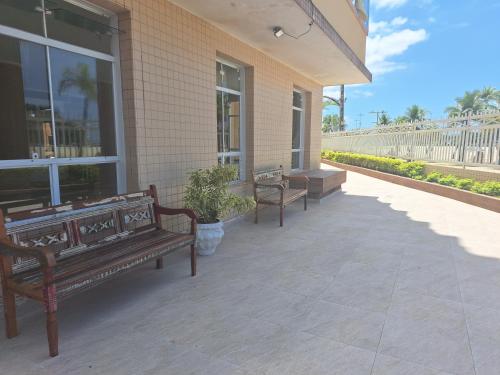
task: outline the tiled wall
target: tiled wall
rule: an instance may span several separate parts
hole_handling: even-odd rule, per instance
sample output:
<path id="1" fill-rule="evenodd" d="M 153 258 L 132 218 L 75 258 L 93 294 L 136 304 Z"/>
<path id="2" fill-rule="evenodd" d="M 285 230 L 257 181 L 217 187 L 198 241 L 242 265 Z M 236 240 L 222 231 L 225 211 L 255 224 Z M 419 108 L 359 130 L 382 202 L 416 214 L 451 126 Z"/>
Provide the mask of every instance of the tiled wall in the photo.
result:
<path id="1" fill-rule="evenodd" d="M 282 164 L 289 168 L 291 157 L 292 91 L 295 86 L 305 90 L 310 107 L 310 118 L 306 120 L 305 167 L 318 168 L 320 163 L 322 87 L 283 64 L 234 38 L 201 19 L 165 0 L 93 0 L 97 4 L 119 11 L 120 27 L 124 32 L 120 36 L 121 65 L 123 92 L 128 190 L 144 188 L 151 183 L 157 184 L 162 203 L 172 206 L 182 206 L 182 195 L 189 171 L 210 166 L 216 163 L 217 157 L 215 84 L 215 62 L 217 54 L 232 59 L 246 66 L 247 93 L 247 169 Z"/>

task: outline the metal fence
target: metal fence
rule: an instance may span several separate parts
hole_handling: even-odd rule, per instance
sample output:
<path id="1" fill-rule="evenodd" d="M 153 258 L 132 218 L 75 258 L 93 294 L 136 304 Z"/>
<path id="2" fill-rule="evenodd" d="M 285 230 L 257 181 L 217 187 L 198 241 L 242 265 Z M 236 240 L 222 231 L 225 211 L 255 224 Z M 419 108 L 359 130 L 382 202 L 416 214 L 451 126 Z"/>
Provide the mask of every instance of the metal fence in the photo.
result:
<path id="1" fill-rule="evenodd" d="M 412 160 L 418 160 L 473 165 L 495 165 L 500 166 L 500 111 L 492 111 L 473 115 L 471 114 L 439 120 L 433 120 L 385 126 L 379 126 L 375 128 L 341 132 L 324 133 L 322 137 L 322 150 L 328 150 L 363 153 L 379 156 L 392 156 Z"/>

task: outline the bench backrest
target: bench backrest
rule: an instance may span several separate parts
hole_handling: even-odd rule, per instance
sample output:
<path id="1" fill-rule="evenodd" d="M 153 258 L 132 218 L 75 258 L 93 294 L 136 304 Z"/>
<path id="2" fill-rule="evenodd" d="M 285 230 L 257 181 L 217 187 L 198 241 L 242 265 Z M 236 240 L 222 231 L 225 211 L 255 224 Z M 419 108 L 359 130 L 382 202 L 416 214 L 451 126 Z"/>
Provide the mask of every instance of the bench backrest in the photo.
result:
<path id="1" fill-rule="evenodd" d="M 130 235 L 141 231 L 152 230 L 160 226 L 155 219 L 154 206 L 157 202 L 156 190 L 153 185 L 149 190 L 129 194 L 119 195 L 94 201 L 79 201 L 47 208 L 28 210 L 9 215 L 2 220 L 0 211 L 0 226 L 4 226 L 6 234 L 14 244 L 27 247 L 39 247 L 46 246 L 52 248 L 56 254 L 56 258 L 63 258 L 96 249 L 101 245 Z M 14 257 L 12 270 L 15 273 L 38 266 L 37 261 Z"/>
<path id="2" fill-rule="evenodd" d="M 283 174 L 284 174 L 282 165 L 278 168 L 267 169 L 257 170 L 253 170 L 252 175 L 254 183 L 253 186 L 255 200 L 258 194 L 265 191 L 270 190 L 257 184 L 272 184 L 277 183 L 283 184 Z"/>

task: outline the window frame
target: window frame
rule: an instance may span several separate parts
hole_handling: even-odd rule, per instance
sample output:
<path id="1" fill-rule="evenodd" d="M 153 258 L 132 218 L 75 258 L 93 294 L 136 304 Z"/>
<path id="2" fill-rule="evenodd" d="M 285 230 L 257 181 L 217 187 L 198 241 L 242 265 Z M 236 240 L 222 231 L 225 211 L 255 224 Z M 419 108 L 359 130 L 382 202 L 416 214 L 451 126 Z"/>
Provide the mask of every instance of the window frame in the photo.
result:
<path id="1" fill-rule="evenodd" d="M 299 153 L 299 168 L 293 168 L 293 156 L 291 162 L 291 170 L 296 171 L 303 170 L 304 166 L 304 150 L 305 116 L 305 92 L 299 89 L 295 88 L 294 87 L 292 95 L 292 143 L 291 154 Z M 300 115 L 299 144 L 299 148 L 293 149 L 293 117 L 294 111 L 299 111 Z M 301 97 L 302 107 L 298 107 L 294 106 L 293 101 L 293 93 L 298 93 Z"/>
<path id="2" fill-rule="evenodd" d="M 220 157 L 222 161 L 221 165 L 224 165 L 226 157 L 239 157 L 239 181 L 246 181 L 246 133 L 245 110 L 246 106 L 245 97 L 245 71 L 244 66 L 239 65 L 222 58 L 217 57 L 215 63 L 219 63 L 239 70 L 240 86 L 240 91 L 238 91 L 216 85 L 216 95 L 218 91 L 225 93 L 239 96 L 240 100 L 239 112 L 240 132 L 239 130 L 240 151 L 217 152 L 217 161 Z M 224 126 L 222 126 L 223 135 L 224 133 Z M 221 118 L 225 118 L 223 114 Z M 221 109 L 224 109 L 223 104 Z M 217 109 L 217 102 L 216 107 Z"/>
<path id="3" fill-rule="evenodd" d="M 53 39 L 47 37 L 46 16 L 42 11 L 44 36 L 27 32 L 22 30 L 0 24 L 0 34 L 12 38 L 37 44 L 44 47 L 47 63 L 47 75 L 51 108 L 51 122 L 54 144 L 54 154 L 57 155 L 57 134 L 55 126 L 55 119 L 50 56 L 51 48 L 55 48 L 93 58 L 110 62 L 112 66 L 114 123 L 116 156 L 83 157 L 63 158 L 54 157 L 43 159 L 32 159 L 0 160 L 0 169 L 9 169 L 48 166 L 49 170 L 52 206 L 61 203 L 58 166 L 75 165 L 115 164 L 117 178 L 116 185 L 118 194 L 126 193 L 125 145 L 124 136 L 122 90 L 120 68 L 119 39 L 116 33 L 112 38 L 111 55 Z M 118 25 L 118 16 L 110 11 L 84 1 L 64 0 L 69 3 L 100 15 L 104 15 L 110 18 L 110 27 L 117 29 Z M 45 0 L 41 0 L 42 8 L 45 8 Z"/>

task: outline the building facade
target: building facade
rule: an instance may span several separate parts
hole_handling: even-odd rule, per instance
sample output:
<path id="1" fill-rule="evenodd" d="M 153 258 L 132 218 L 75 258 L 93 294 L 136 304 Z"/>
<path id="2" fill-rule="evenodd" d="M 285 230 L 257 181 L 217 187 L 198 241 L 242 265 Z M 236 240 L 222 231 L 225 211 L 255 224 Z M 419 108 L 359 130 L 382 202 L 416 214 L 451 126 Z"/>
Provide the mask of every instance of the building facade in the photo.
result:
<path id="1" fill-rule="evenodd" d="M 252 169 L 283 165 L 286 170 L 313 169 L 320 166 L 322 94 L 323 85 L 369 82 L 372 77 L 365 67 L 366 15 L 362 1 L 340 0 L 245 0 L 181 1 L 151 0 L 0 0 L 0 187 L 0 207 L 7 213 L 23 209 L 141 189 L 156 183 L 164 204 L 181 207 L 184 188 L 190 171 L 220 163 L 238 165 L 241 180 L 234 184 L 244 186 Z"/>

